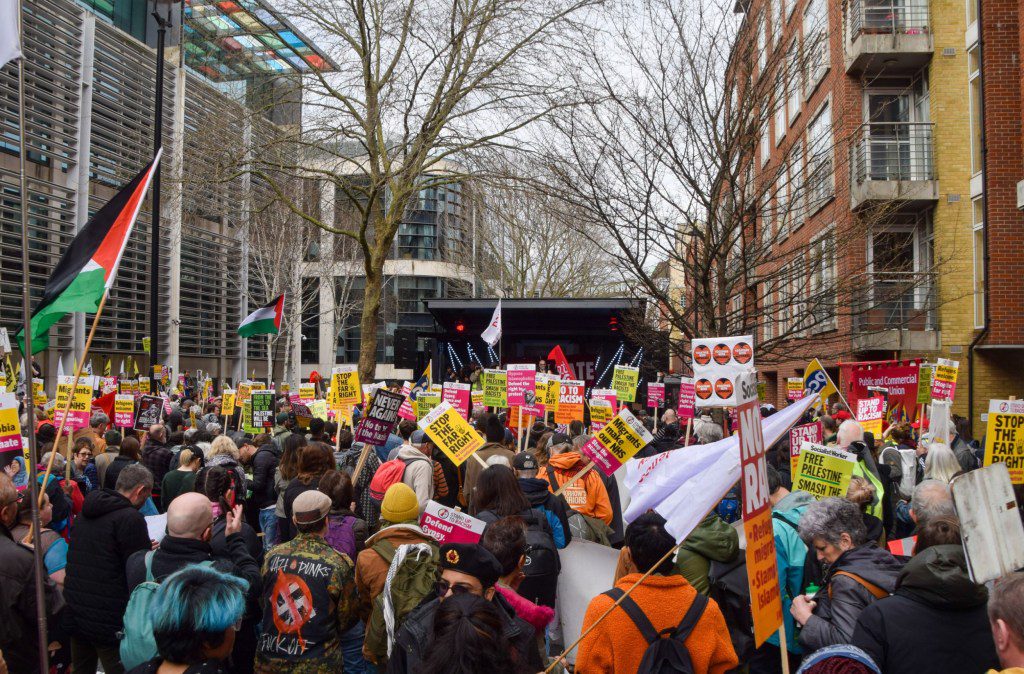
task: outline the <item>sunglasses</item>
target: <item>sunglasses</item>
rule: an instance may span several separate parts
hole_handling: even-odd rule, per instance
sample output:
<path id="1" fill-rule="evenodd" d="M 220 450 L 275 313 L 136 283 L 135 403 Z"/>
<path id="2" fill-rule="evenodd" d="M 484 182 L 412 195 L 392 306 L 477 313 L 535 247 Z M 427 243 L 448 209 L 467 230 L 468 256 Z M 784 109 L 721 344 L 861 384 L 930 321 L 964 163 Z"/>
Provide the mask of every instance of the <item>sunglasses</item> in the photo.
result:
<path id="1" fill-rule="evenodd" d="M 475 589 L 468 585 L 459 583 L 453 584 L 446 580 L 442 579 L 437 581 L 436 587 L 438 596 L 443 597 L 447 595 L 450 590 L 453 595 L 472 594 L 476 594 Z"/>

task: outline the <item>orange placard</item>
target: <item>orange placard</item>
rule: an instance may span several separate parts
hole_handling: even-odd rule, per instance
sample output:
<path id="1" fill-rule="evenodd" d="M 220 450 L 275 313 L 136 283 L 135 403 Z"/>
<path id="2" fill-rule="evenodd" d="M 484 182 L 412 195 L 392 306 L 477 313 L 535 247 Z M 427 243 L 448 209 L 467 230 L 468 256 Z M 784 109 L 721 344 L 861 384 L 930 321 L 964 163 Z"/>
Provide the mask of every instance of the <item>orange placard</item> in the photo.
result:
<path id="1" fill-rule="evenodd" d="M 579 380 L 568 380 L 561 383 L 558 405 L 554 417 L 557 424 L 567 424 L 577 420 L 582 422 L 584 418 L 584 405 L 585 383 Z"/>

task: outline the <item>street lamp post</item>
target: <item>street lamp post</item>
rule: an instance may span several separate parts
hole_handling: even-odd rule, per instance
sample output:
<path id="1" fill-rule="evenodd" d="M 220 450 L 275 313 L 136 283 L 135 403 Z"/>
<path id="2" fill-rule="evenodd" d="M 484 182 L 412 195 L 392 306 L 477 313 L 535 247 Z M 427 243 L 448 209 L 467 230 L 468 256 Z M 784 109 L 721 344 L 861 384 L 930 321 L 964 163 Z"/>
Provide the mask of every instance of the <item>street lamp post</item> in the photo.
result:
<path id="1" fill-rule="evenodd" d="M 159 333 L 159 302 L 161 207 L 161 171 L 158 165 L 153 177 L 151 187 L 152 194 L 150 288 L 150 364 L 150 387 L 152 394 L 158 390 L 158 384 L 154 369 L 158 363 L 160 342 Z M 166 32 L 171 23 L 172 3 L 167 0 L 156 0 L 152 15 L 157 23 L 157 53 L 153 143 L 153 151 L 154 157 L 162 145 L 163 109 L 163 88 Z M 162 16 L 160 12 L 161 5 L 167 6 L 167 16 Z"/>

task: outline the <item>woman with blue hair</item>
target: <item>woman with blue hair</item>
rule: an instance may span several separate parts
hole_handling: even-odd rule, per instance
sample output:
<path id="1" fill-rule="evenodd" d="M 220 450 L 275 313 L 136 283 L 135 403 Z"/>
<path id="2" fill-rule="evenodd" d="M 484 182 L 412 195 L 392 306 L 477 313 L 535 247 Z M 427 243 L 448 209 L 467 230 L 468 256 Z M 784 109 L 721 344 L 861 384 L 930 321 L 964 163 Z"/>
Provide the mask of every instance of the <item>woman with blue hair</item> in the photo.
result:
<path id="1" fill-rule="evenodd" d="M 152 608 L 153 633 L 159 656 L 131 670 L 128 674 L 219 674 L 228 670 L 221 664 L 231 653 L 235 638 L 235 632 L 244 614 L 246 581 L 208 566 L 190 565 L 169 576 L 162 582 L 153 599 Z"/>

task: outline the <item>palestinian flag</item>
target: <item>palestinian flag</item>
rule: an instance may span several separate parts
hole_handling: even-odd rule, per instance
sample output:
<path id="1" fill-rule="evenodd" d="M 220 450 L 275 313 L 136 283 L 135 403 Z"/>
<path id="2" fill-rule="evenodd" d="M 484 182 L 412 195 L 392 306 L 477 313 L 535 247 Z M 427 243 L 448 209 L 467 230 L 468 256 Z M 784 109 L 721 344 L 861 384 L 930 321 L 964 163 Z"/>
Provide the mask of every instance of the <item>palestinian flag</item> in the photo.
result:
<path id="1" fill-rule="evenodd" d="M 119 191 L 112 199 L 91 217 L 64 253 L 46 284 L 43 297 L 34 309 L 31 320 L 32 339 L 31 352 L 36 353 L 49 346 L 49 328 L 71 312 L 95 313 L 103 296 L 114 283 L 118 267 L 150 184 L 159 164 L 161 152 L 158 151 L 152 162 Z M 23 351 L 25 350 L 23 330 L 16 336 Z"/>
<path id="2" fill-rule="evenodd" d="M 278 334 L 281 326 L 283 310 L 284 295 L 282 294 L 271 302 L 255 311 L 242 321 L 237 333 L 243 338 L 247 338 L 263 334 Z"/>

